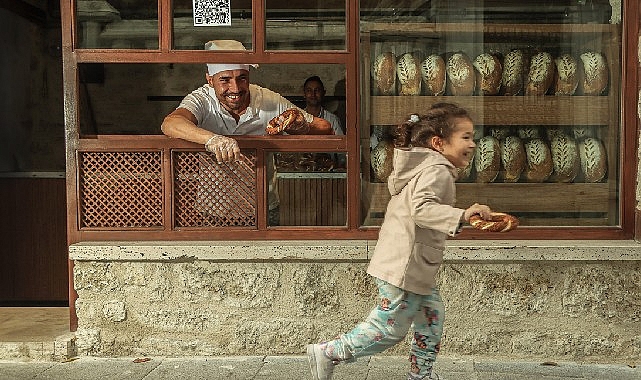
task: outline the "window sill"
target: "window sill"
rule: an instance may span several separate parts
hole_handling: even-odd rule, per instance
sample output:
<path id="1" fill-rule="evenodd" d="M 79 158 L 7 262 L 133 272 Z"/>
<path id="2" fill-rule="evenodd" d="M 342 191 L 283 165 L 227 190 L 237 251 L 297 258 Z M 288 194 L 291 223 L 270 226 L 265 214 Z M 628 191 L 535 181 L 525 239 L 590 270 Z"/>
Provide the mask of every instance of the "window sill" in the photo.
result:
<path id="1" fill-rule="evenodd" d="M 191 241 L 169 242 L 86 242 L 74 244 L 69 247 L 69 256 L 71 260 L 87 261 L 190 261 L 198 260 L 217 261 L 322 261 L 335 262 L 340 261 L 367 262 L 374 250 L 376 240 L 332 240 L 330 241 L 254 241 L 250 243 L 234 241 L 198 242 Z M 592 240 L 584 241 L 562 240 L 474 240 L 472 241 L 449 241 L 445 253 L 445 262 L 509 262 L 532 261 L 632 261 L 641 260 L 641 244 L 631 240 Z"/>

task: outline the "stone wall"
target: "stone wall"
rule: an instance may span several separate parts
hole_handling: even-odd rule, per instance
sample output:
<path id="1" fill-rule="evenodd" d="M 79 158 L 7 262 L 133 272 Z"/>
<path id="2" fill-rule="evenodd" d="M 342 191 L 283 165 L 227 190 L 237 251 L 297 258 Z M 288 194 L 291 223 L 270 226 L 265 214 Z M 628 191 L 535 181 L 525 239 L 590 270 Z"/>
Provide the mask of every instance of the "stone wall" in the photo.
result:
<path id="1" fill-rule="evenodd" d="M 76 334 L 78 353 L 99 356 L 143 355 L 258 355 L 303 354 L 305 344 L 330 338 L 350 329 L 368 313 L 375 301 L 375 287 L 365 270 L 375 242 L 367 241 L 318 242 L 256 242 L 252 246 L 221 242 L 211 246 L 205 243 L 111 244 L 82 243 L 70 247 L 71 257 L 75 260 L 74 279 L 79 298 L 76 304 L 79 325 Z M 641 246 L 633 242 L 554 242 L 488 242 L 452 241 L 438 280 L 447 310 L 442 353 L 448 355 L 473 355 L 522 359 L 543 359 L 626 363 L 641 360 Z M 401 355 L 407 350 L 408 341 L 385 353 Z"/>

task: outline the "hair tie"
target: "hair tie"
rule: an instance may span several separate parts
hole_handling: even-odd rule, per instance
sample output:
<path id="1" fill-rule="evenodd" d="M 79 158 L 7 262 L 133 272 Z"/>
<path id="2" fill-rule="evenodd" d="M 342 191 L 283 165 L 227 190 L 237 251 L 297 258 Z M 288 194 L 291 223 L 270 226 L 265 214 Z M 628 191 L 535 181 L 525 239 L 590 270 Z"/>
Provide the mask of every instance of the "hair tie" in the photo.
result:
<path id="1" fill-rule="evenodd" d="M 410 122 L 415 123 L 419 122 L 420 120 L 419 116 L 416 114 L 411 114 L 409 120 Z"/>

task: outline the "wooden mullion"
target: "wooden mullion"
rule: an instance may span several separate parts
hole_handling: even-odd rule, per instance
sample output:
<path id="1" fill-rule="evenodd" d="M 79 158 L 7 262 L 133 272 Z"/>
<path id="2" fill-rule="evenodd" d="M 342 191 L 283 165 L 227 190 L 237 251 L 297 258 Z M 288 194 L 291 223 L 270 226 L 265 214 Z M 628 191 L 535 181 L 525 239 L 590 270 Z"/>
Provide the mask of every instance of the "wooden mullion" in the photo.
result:
<path id="1" fill-rule="evenodd" d="M 173 0 L 158 0 L 159 28 L 159 47 L 161 52 L 166 53 L 170 51 L 172 47 L 173 35 Z"/>

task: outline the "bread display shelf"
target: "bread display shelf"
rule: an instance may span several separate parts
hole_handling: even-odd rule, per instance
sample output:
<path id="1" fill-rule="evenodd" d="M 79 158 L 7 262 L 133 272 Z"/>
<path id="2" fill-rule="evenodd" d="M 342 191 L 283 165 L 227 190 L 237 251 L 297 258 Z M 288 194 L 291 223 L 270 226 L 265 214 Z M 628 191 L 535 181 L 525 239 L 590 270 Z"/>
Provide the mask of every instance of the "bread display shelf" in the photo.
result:
<path id="1" fill-rule="evenodd" d="M 487 125 L 608 125 L 612 117 L 609 113 L 611 98 L 604 96 L 468 96 L 463 97 L 445 96 L 371 96 L 370 101 L 370 117 L 369 124 L 374 125 L 395 125 L 399 123 L 399 118 L 428 108 L 433 104 L 440 102 L 453 102 L 469 110 L 476 124 Z"/>

